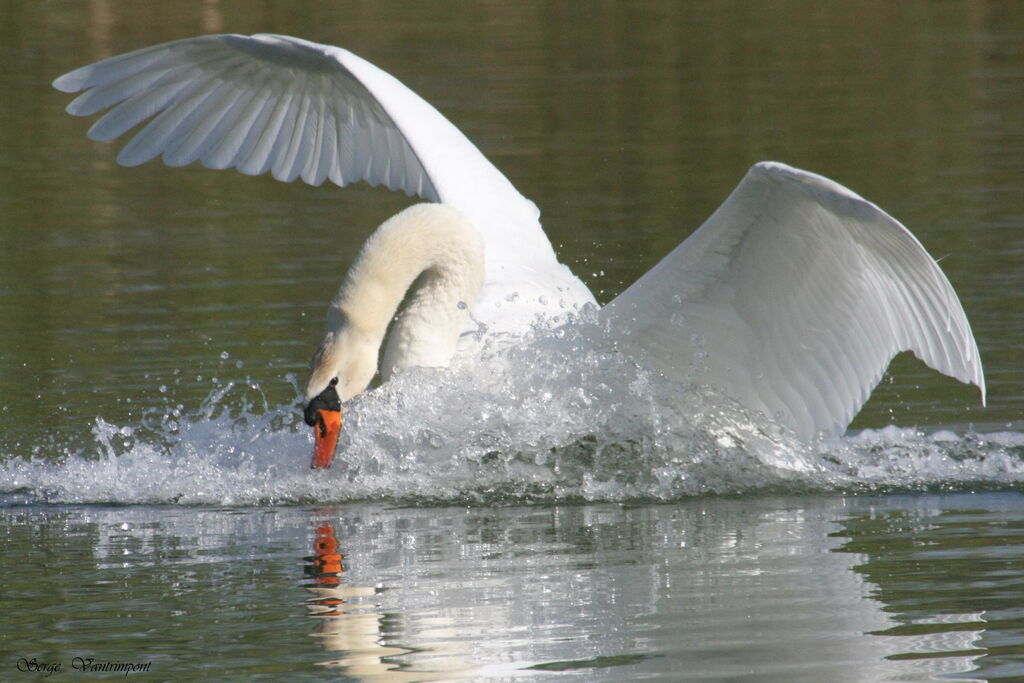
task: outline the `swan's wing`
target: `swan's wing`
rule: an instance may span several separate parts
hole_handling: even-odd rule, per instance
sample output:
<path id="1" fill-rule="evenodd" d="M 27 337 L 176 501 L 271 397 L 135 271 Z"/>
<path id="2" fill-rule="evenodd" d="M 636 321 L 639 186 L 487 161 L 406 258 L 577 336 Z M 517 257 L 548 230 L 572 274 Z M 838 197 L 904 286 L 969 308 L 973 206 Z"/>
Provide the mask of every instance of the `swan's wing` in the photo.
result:
<path id="1" fill-rule="evenodd" d="M 896 353 L 908 349 L 932 368 L 980 388 L 984 402 L 984 377 L 976 344 L 958 297 L 936 263 L 906 228 L 873 204 L 828 179 L 775 163 L 755 165 L 736 189 L 706 223 L 601 312 L 621 348 L 636 351 L 670 375 L 712 385 L 748 408 L 771 415 L 806 439 L 841 432 L 864 403 Z"/>
<path id="2" fill-rule="evenodd" d="M 256 35 L 208 35 L 161 44 L 111 58 L 78 69 L 56 79 L 52 85 L 63 92 L 85 91 L 69 104 L 67 112 L 83 117 L 110 108 L 89 130 L 90 139 L 110 141 L 148 120 L 119 153 L 118 162 L 131 167 L 159 156 L 169 165 L 178 166 L 198 161 L 213 169 L 234 168 L 246 174 L 270 174 L 287 183 L 298 178 L 314 186 L 329 180 L 341 186 L 362 180 L 454 206 L 464 212 L 484 235 L 487 257 L 487 286 L 491 299 L 532 288 L 552 294 L 563 288 L 579 303 L 594 300 L 584 285 L 559 263 L 540 225 L 537 207 L 520 194 L 465 136 L 430 105 L 390 75 L 348 51 L 287 36 L 264 34 Z"/>

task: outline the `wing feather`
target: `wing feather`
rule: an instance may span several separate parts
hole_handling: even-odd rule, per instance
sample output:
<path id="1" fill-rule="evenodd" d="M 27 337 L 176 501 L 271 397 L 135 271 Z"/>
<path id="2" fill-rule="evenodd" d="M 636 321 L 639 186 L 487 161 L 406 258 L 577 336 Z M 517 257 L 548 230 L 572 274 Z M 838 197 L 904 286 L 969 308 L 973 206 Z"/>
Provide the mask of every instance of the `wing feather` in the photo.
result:
<path id="1" fill-rule="evenodd" d="M 302 178 L 308 183 L 314 186 L 320 186 L 327 177 L 330 168 L 331 158 L 336 152 L 333 135 L 335 130 L 333 122 L 329 120 L 329 112 L 324 99 L 324 93 L 326 89 L 322 83 L 318 83 L 314 90 L 312 109 L 313 117 L 316 127 L 316 134 L 312 142 L 312 147 L 310 157 Z"/>
<path id="2" fill-rule="evenodd" d="M 203 101 L 194 111 L 195 119 L 192 128 L 174 141 L 167 144 L 162 158 L 165 163 L 171 166 L 184 166 L 204 157 L 208 151 L 221 142 L 227 129 L 234 124 L 235 113 L 244 103 L 239 100 L 245 95 L 230 81 L 223 81 L 207 94 Z"/>
<path id="3" fill-rule="evenodd" d="M 268 100 L 263 92 L 254 89 L 239 94 L 239 101 L 240 105 L 232 125 L 225 133 L 217 144 L 203 157 L 202 162 L 206 167 L 213 169 L 225 169 L 234 166 L 250 138 L 258 135 L 259 126 L 258 122 L 267 110 Z"/>
<path id="4" fill-rule="evenodd" d="M 118 80 L 88 90 L 68 104 L 66 111 L 76 116 L 89 116 L 108 108 L 143 91 L 151 89 L 153 85 L 164 80 L 170 73 L 182 70 L 181 67 L 164 67 L 132 74 Z"/>
<path id="5" fill-rule="evenodd" d="M 181 88 L 174 96 L 179 98 L 181 104 L 171 109 L 165 109 L 136 134 L 118 155 L 118 163 L 129 167 L 139 165 L 160 155 L 172 139 L 177 139 L 179 130 L 188 130 L 192 124 L 194 111 L 200 107 L 209 89 L 199 82 L 185 83 L 175 83 L 172 87 Z"/>
<path id="6" fill-rule="evenodd" d="M 841 432 L 865 402 L 895 354 L 908 349 L 933 369 L 979 387 L 984 403 L 985 383 L 977 346 L 961 304 L 946 277 L 914 236 L 881 209 L 830 180 L 780 164 L 767 162 L 755 165 L 729 198 L 701 228 L 600 312 L 620 348 L 640 355 L 671 376 L 711 385 L 747 407 L 777 419 L 806 439 Z M 667 322 L 673 314 L 685 320 L 685 331 Z"/>
<path id="7" fill-rule="evenodd" d="M 114 139 L 164 108 L 170 102 L 192 94 L 194 90 L 199 89 L 200 85 L 186 81 L 173 81 L 149 91 L 136 94 L 126 99 L 102 116 L 90 129 L 87 134 L 89 138 L 98 141 L 108 141 Z"/>
<path id="8" fill-rule="evenodd" d="M 253 147 L 247 156 L 241 156 L 237 166 L 240 172 L 250 175 L 259 175 L 269 172 L 274 166 L 279 140 L 283 138 L 289 113 L 294 111 L 292 105 L 294 94 L 290 88 L 268 99 L 272 104 L 272 108 L 264 126 L 252 140 Z"/>

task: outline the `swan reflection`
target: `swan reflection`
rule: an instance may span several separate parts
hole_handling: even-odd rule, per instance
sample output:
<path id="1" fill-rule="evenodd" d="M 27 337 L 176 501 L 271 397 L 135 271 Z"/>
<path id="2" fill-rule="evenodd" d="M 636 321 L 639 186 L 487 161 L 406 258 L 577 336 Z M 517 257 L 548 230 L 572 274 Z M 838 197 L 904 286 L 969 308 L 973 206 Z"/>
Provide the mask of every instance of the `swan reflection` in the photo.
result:
<path id="1" fill-rule="evenodd" d="M 899 647 L 889 660 L 912 660 L 919 671 L 966 680 L 986 680 L 1008 670 L 1002 656 L 1016 657 L 1022 640 L 1022 611 L 1009 596 L 1017 594 L 1024 541 L 1018 531 L 1024 521 L 1018 495 L 989 494 L 984 500 L 974 495 L 951 495 L 895 497 L 869 502 L 867 511 L 859 511 L 840 521 L 844 530 L 834 535 L 847 539 L 838 551 L 857 554 L 863 559 L 852 568 L 874 587 L 871 596 L 881 602 L 893 620 L 891 627 L 871 632 L 877 638 L 890 640 Z"/>
<path id="2" fill-rule="evenodd" d="M 345 581 L 345 557 L 332 524 L 323 520 L 314 522 L 313 555 L 306 557 L 305 574 L 313 580 L 305 587 L 313 596 L 304 603 L 310 615 L 317 623 L 312 635 L 319 639 L 325 650 L 338 656 L 318 663 L 322 666 L 338 668 L 351 677 L 395 681 L 456 680 L 471 676 L 474 671 L 451 650 L 462 649 L 451 645 L 426 645 L 418 643 L 415 648 L 389 644 L 393 637 L 387 632 L 395 630 L 392 621 L 401 620 L 401 615 L 385 614 L 373 598 L 383 589 L 379 587 L 351 585 Z M 432 635 L 445 636 L 443 625 L 440 631 L 434 631 Z M 409 661 L 410 656 L 416 658 L 415 663 Z"/>

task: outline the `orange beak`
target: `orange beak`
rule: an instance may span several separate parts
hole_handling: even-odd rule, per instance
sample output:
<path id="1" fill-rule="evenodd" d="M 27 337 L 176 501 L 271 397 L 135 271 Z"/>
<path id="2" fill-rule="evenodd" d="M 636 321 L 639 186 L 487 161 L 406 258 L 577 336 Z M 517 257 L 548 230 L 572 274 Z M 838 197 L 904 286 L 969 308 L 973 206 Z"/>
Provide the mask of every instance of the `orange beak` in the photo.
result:
<path id="1" fill-rule="evenodd" d="M 314 454 L 311 465 L 312 469 L 324 469 L 329 468 L 333 457 L 336 450 L 342 424 L 342 414 L 340 410 L 319 409 L 317 413 L 317 418 L 314 426 L 315 444 Z"/>

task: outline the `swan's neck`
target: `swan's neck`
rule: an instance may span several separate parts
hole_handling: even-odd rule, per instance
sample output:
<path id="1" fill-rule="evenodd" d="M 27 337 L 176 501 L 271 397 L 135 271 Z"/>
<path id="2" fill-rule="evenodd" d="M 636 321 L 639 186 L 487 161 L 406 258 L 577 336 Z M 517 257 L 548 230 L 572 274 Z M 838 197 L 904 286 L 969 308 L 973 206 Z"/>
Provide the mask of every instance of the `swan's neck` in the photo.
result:
<path id="1" fill-rule="evenodd" d="M 484 251 L 481 235 L 457 210 L 438 204 L 419 204 L 401 212 L 381 225 L 364 245 L 329 309 L 327 334 L 315 358 L 307 394 L 315 395 L 335 376 L 339 376 L 342 401 L 364 390 L 377 370 L 377 358 L 384 336 L 402 301 L 408 302 L 395 322 L 379 369 L 386 380 L 394 371 L 413 366 L 447 366 L 455 352 L 458 336 L 484 282 Z"/>

